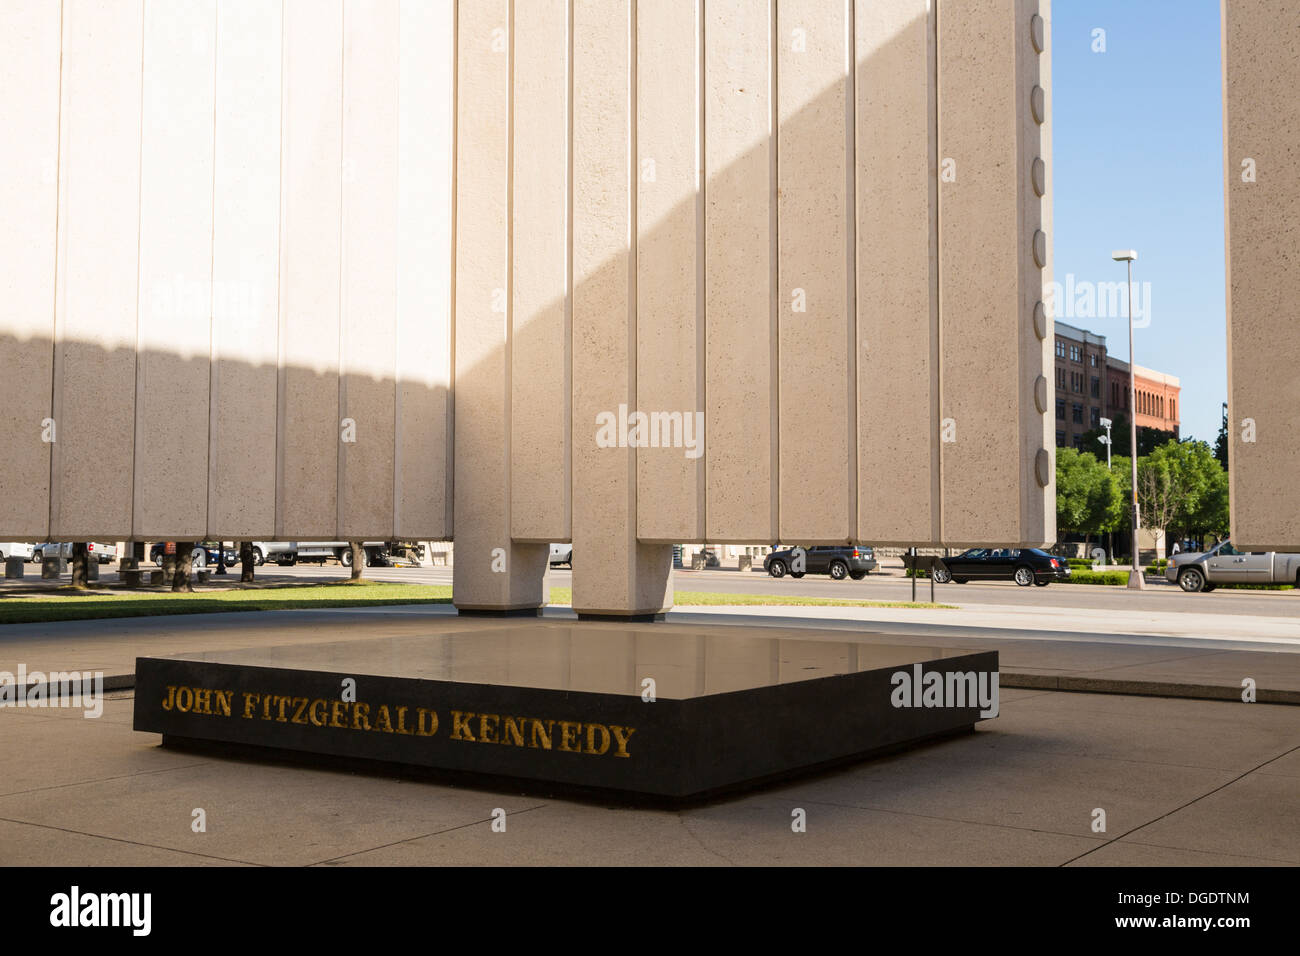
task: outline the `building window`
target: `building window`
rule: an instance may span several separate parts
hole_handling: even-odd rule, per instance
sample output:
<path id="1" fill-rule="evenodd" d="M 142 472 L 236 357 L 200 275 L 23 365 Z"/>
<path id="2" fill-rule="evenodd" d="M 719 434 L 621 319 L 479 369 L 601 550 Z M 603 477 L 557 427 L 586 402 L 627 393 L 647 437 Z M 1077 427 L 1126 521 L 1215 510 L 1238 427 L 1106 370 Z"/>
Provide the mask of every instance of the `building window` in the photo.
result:
<path id="1" fill-rule="evenodd" d="M 1076 345 L 1070 345 L 1070 359 L 1074 362 L 1082 362 L 1082 352 L 1080 346 Z"/>
<path id="2" fill-rule="evenodd" d="M 1169 419 L 1176 419 L 1176 399 L 1170 399 L 1170 412 Z"/>
<path id="3" fill-rule="evenodd" d="M 1083 424 L 1083 406 L 1075 403 L 1072 407 L 1072 420 L 1074 424 Z"/>
<path id="4" fill-rule="evenodd" d="M 1092 353 L 1090 357 L 1090 363 L 1093 368 L 1099 367 L 1099 353 Z"/>
<path id="5" fill-rule="evenodd" d="M 1066 348 L 1063 340 L 1057 339 L 1056 342 L 1056 356 L 1059 358 L 1065 358 L 1066 354 Z"/>
<path id="6" fill-rule="evenodd" d="M 1090 389 L 1090 395 L 1094 398 L 1100 398 L 1101 393 L 1100 390 L 1100 378 L 1095 376 L 1091 378 Z"/>
<path id="7" fill-rule="evenodd" d="M 1090 425 L 1092 428 L 1096 428 L 1100 427 L 1100 409 L 1096 407 L 1090 407 Z"/>
<path id="8" fill-rule="evenodd" d="M 1065 377 L 1065 370 L 1059 367 L 1055 369 L 1056 377 L 1056 382 L 1057 388 L 1064 390 L 1066 386 Z"/>
<path id="9" fill-rule="evenodd" d="M 1073 446 L 1077 449 L 1081 451 L 1083 450 L 1083 436 L 1077 434 L 1073 436 Z"/>
<path id="10" fill-rule="evenodd" d="M 1064 431 L 1057 430 L 1056 435 L 1056 443 L 1057 447 L 1065 447 L 1066 443 L 1066 435 Z"/>
<path id="11" fill-rule="evenodd" d="M 1056 418 L 1061 421 L 1065 421 L 1066 417 L 1066 403 L 1064 399 L 1058 399 L 1056 401 Z"/>

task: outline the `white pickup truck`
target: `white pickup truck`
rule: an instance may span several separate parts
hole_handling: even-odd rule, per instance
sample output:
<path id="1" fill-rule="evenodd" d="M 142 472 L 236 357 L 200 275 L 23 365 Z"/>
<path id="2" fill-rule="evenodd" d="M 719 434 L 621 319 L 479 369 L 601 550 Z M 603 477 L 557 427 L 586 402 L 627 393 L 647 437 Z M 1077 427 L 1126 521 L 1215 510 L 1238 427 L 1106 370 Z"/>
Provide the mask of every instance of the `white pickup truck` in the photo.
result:
<path id="1" fill-rule="evenodd" d="M 1182 553 L 1172 557 L 1165 570 L 1166 578 L 1188 592 L 1209 592 L 1221 584 L 1300 584 L 1300 554 L 1271 552 L 1241 552 L 1233 548 L 1230 542 L 1226 540 L 1207 552 Z"/>

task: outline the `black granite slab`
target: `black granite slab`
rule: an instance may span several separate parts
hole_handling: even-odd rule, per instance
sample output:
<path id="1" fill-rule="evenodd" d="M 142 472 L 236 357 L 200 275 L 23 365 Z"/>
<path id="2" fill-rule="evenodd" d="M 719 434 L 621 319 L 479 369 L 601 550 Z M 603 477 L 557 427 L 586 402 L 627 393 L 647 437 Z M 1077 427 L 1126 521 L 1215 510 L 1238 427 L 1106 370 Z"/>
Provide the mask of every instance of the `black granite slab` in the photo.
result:
<path id="1" fill-rule="evenodd" d="M 137 660 L 134 728 L 164 734 L 164 744 L 203 741 L 274 751 L 413 766 L 670 800 L 692 799 L 967 730 L 982 718 L 979 700 L 943 699 L 899 686 L 930 673 L 983 675 L 985 689 L 996 688 L 997 653 L 826 640 L 827 632 L 790 629 L 519 620 L 494 628 L 469 628 L 451 619 L 422 636 L 213 652 Z M 968 681 L 950 677 L 951 690 L 968 690 Z"/>

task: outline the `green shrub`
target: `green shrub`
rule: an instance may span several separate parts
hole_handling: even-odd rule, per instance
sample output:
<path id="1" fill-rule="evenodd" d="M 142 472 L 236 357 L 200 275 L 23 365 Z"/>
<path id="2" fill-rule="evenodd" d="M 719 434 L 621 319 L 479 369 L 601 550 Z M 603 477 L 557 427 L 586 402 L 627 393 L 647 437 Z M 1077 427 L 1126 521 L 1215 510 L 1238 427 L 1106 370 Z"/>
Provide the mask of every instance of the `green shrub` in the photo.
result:
<path id="1" fill-rule="evenodd" d="M 1121 571 L 1096 572 L 1084 570 L 1085 571 L 1073 571 L 1069 578 L 1061 579 L 1062 583 L 1072 583 L 1092 585 L 1126 585 L 1128 580 L 1128 573 Z"/>

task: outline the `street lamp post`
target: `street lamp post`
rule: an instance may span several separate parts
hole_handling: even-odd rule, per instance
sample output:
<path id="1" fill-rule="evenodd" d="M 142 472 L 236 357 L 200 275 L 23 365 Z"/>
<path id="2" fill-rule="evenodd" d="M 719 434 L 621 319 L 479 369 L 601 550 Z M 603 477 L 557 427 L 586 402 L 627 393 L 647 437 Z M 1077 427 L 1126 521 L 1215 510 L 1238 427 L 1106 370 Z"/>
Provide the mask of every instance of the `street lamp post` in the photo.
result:
<path id="1" fill-rule="evenodd" d="M 1107 450 L 1107 463 L 1108 473 L 1111 469 L 1112 443 L 1111 431 L 1113 422 L 1110 418 L 1101 418 L 1099 423 L 1106 431 L 1106 435 L 1099 437 L 1099 441 L 1105 445 Z M 1110 531 L 1108 529 L 1107 536 L 1107 563 L 1113 562 L 1113 545 Z"/>
<path id="2" fill-rule="evenodd" d="M 1140 519 L 1137 494 L 1137 444 L 1133 308 L 1132 263 L 1137 257 L 1136 250 L 1115 250 L 1112 254 L 1112 260 L 1126 262 L 1128 277 L 1129 351 L 1129 401 L 1131 468 L 1132 563 L 1129 575 L 1128 589 L 1144 589 L 1144 580 L 1139 564 L 1139 541 Z"/>

